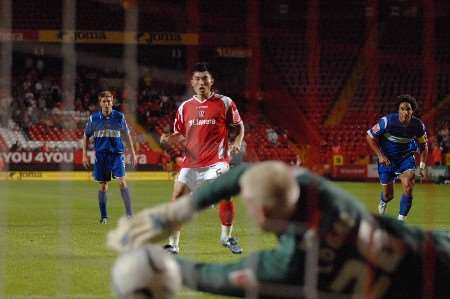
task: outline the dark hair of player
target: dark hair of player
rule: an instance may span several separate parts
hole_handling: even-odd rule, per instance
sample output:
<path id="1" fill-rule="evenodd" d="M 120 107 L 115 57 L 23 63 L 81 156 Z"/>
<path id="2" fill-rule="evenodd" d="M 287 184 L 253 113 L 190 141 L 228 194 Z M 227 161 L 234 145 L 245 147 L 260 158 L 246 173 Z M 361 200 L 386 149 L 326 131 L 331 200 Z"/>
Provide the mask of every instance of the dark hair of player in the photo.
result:
<path id="1" fill-rule="evenodd" d="M 192 73 L 197 72 L 207 72 L 211 74 L 212 75 L 211 69 L 208 63 L 206 62 L 199 62 L 195 64 L 192 69 Z"/>
<path id="2" fill-rule="evenodd" d="M 418 106 L 417 101 L 413 96 L 405 94 L 406 95 L 401 95 L 397 97 L 397 100 L 395 105 L 396 109 L 396 111 L 398 111 L 401 103 L 409 103 L 411 106 L 413 111 L 417 111 L 416 110 Z"/>
<path id="3" fill-rule="evenodd" d="M 107 89 L 105 90 L 101 90 L 103 91 L 99 92 L 98 96 L 99 100 L 103 97 L 109 96 L 114 97 L 113 93 L 109 90 Z"/>

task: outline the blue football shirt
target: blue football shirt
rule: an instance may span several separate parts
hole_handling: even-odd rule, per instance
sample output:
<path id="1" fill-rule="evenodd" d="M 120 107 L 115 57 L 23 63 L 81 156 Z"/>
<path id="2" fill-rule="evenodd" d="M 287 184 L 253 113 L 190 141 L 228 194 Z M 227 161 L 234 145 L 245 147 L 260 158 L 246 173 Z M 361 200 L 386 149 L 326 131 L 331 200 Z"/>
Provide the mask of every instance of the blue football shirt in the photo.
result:
<path id="1" fill-rule="evenodd" d="M 113 110 L 110 116 L 104 116 L 101 111 L 91 114 L 85 128 L 84 133 L 88 138 L 92 136 L 94 137 L 95 152 L 112 153 L 124 153 L 125 148 L 121 136 L 122 133 L 128 133 L 129 129 L 123 113 Z"/>
<path id="2" fill-rule="evenodd" d="M 390 161 L 395 162 L 401 160 L 417 151 L 417 143 L 427 143 L 425 126 L 419 118 L 413 116 L 408 126 L 403 126 L 400 122 L 398 113 L 392 113 L 380 118 L 378 122 L 370 129 L 366 132 L 372 137 L 379 137 L 379 144 L 382 151 Z"/>

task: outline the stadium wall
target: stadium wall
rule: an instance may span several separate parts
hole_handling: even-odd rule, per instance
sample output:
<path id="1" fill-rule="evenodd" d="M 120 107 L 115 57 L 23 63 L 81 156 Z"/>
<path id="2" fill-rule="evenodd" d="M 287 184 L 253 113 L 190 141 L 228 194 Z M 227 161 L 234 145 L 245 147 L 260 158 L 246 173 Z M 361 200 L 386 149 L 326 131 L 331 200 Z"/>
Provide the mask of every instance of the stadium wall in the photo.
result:
<path id="1" fill-rule="evenodd" d="M 0 152 L 0 165 L 4 165 L 5 169 L 17 171 L 26 170 L 36 171 L 55 170 L 66 169 L 83 170 L 82 158 L 82 154 L 81 150 L 61 152 L 51 152 L 41 151 L 26 151 L 4 152 Z M 137 153 L 137 163 L 136 168 L 140 170 L 161 170 L 161 154 L 156 152 Z M 88 151 L 88 156 L 92 165 L 95 161 L 95 153 L 92 151 Z M 129 152 L 125 156 L 128 165 L 131 158 Z"/>

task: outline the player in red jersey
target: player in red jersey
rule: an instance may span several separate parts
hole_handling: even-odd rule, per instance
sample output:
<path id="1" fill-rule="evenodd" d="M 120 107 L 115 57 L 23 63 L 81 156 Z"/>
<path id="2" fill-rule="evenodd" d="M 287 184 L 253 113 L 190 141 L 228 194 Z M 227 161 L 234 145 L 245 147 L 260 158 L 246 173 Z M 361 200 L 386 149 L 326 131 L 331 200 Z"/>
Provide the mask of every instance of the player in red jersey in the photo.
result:
<path id="1" fill-rule="evenodd" d="M 214 93 L 212 89 L 214 81 L 207 63 L 197 63 L 193 70 L 191 82 L 195 95 L 181 104 L 178 109 L 174 123 L 174 132 L 170 134 L 162 134 L 161 139 L 161 144 L 169 144 L 182 143 L 185 148 L 185 154 L 181 169 L 175 180 L 172 197 L 172 201 L 192 191 L 202 184 L 217 177 L 229 169 L 229 152 L 239 152 L 244 135 L 244 126 L 235 103 L 228 97 Z M 221 241 L 224 246 L 230 249 L 233 254 L 242 254 L 242 250 L 237 242 L 231 235 L 235 211 L 233 203 L 230 198 L 221 201 L 218 206 L 221 223 Z M 169 244 L 164 247 L 173 254 L 179 253 L 179 242 L 180 230 L 169 237 Z M 229 144 L 229 130 L 234 127 L 238 129 L 237 137 Z"/>

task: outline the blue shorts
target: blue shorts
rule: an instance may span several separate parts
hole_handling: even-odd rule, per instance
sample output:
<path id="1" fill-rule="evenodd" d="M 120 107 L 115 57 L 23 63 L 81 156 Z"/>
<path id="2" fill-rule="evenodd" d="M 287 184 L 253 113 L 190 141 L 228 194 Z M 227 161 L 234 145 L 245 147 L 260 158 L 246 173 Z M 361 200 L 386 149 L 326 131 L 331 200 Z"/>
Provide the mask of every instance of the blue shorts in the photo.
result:
<path id="1" fill-rule="evenodd" d="M 383 164 L 378 163 L 378 169 L 379 179 L 381 184 L 388 184 L 394 181 L 395 178 L 401 174 L 406 171 L 411 170 L 416 171 L 416 166 L 415 159 L 413 155 L 411 155 L 399 161 L 394 161 L 396 162 L 391 161 L 391 164 L 387 166 Z"/>
<path id="2" fill-rule="evenodd" d="M 96 181 L 101 182 L 111 181 L 111 178 L 121 177 L 125 176 L 125 159 L 123 154 L 97 152 L 96 155 L 95 162 L 93 170 L 93 174 Z"/>

